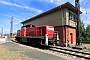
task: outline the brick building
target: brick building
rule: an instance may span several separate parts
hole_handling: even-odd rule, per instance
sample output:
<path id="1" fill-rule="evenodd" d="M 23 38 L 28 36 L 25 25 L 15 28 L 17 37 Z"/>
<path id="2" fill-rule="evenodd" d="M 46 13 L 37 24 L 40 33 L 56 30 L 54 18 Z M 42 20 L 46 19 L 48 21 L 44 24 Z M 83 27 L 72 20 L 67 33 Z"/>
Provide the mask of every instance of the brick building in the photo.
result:
<path id="1" fill-rule="evenodd" d="M 71 4 L 68 2 L 65 3 L 61 5 L 51 9 L 47 11 L 33 17 L 22 22 L 21 22 L 24 26 L 30 24 L 32 24 L 36 26 L 46 25 L 50 25 L 54 26 L 56 32 L 57 30 L 59 35 L 60 40 L 60 44 L 63 45 L 67 46 L 68 44 L 73 45 L 77 44 L 76 43 L 76 11 L 77 11 L 75 7 Z M 80 13 L 81 15 L 81 12 Z"/>

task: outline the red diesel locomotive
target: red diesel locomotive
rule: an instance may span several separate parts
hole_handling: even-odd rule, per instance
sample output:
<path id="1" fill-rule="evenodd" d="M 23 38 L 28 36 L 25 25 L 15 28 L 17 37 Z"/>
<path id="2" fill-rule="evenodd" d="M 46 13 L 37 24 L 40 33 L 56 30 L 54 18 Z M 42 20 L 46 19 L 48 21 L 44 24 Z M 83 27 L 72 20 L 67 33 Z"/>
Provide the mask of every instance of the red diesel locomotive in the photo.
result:
<path id="1" fill-rule="evenodd" d="M 30 25 L 22 26 L 23 27 L 19 30 L 17 30 L 17 36 L 15 37 L 18 42 L 24 42 L 34 45 L 50 45 L 58 43 L 56 42 L 59 41 L 59 40 L 57 32 L 54 31 L 54 27 L 53 26 L 45 25 L 39 26 L 35 26 L 31 24 Z"/>

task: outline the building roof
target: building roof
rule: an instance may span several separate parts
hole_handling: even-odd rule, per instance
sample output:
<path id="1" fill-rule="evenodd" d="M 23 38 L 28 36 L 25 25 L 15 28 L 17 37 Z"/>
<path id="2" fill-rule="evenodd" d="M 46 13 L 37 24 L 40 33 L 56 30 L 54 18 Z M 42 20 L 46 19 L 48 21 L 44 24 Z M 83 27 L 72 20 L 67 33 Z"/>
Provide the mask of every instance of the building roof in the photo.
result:
<path id="1" fill-rule="evenodd" d="M 25 23 L 33 20 L 44 16 L 54 12 L 62 9 L 66 8 L 74 12 L 77 12 L 77 10 L 71 3 L 67 2 L 63 4 L 49 10 L 40 14 L 33 17 L 22 22 L 20 23 L 24 24 Z M 80 10 L 80 15 L 82 13 Z"/>

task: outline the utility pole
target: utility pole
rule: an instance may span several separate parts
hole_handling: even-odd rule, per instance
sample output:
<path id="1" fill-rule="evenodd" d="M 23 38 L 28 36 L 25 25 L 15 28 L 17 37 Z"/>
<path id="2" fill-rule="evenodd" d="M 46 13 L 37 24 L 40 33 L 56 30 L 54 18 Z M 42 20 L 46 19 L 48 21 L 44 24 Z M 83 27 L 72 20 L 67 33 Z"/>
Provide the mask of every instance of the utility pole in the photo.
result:
<path id="1" fill-rule="evenodd" d="M 81 38 L 80 27 L 80 1 L 79 0 L 75 0 L 75 6 L 77 10 L 76 15 L 76 24 L 77 22 L 76 29 L 76 45 L 78 45 L 79 47 Z"/>
<path id="2" fill-rule="evenodd" d="M 1 24 L 1 38 L 3 35 L 3 28 Z"/>
<path id="3" fill-rule="evenodd" d="M 12 15 L 11 20 L 10 25 L 11 23 L 10 30 L 10 37 L 14 36 L 13 35 L 13 17 Z"/>

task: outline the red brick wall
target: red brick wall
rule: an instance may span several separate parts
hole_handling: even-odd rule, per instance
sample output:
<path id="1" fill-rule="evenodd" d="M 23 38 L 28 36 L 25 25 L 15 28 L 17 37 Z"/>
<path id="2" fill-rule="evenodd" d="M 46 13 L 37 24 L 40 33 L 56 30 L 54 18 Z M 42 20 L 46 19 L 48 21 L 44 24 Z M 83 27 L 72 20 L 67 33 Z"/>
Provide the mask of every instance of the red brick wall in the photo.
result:
<path id="1" fill-rule="evenodd" d="M 73 44 L 71 43 L 76 42 L 76 29 L 71 27 L 65 27 L 65 31 L 66 29 L 65 34 L 66 38 L 65 36 L 66 40 L 65 38 L 66 42 L 66 43 Z"/>
<path id="2" fill-rule="evenodd" d="M 76 42 L 76 29 L 72 27 L 66 26 L 56 26 L 55 29 L 56 32 L 57 30 L 59 34 L 60 42 L 62 42 L 72 44 L 74 42 Z M 65 36 L 65 40 L 64 38 Z M 63 41 L 64 40 L 66 41 Z"/>

